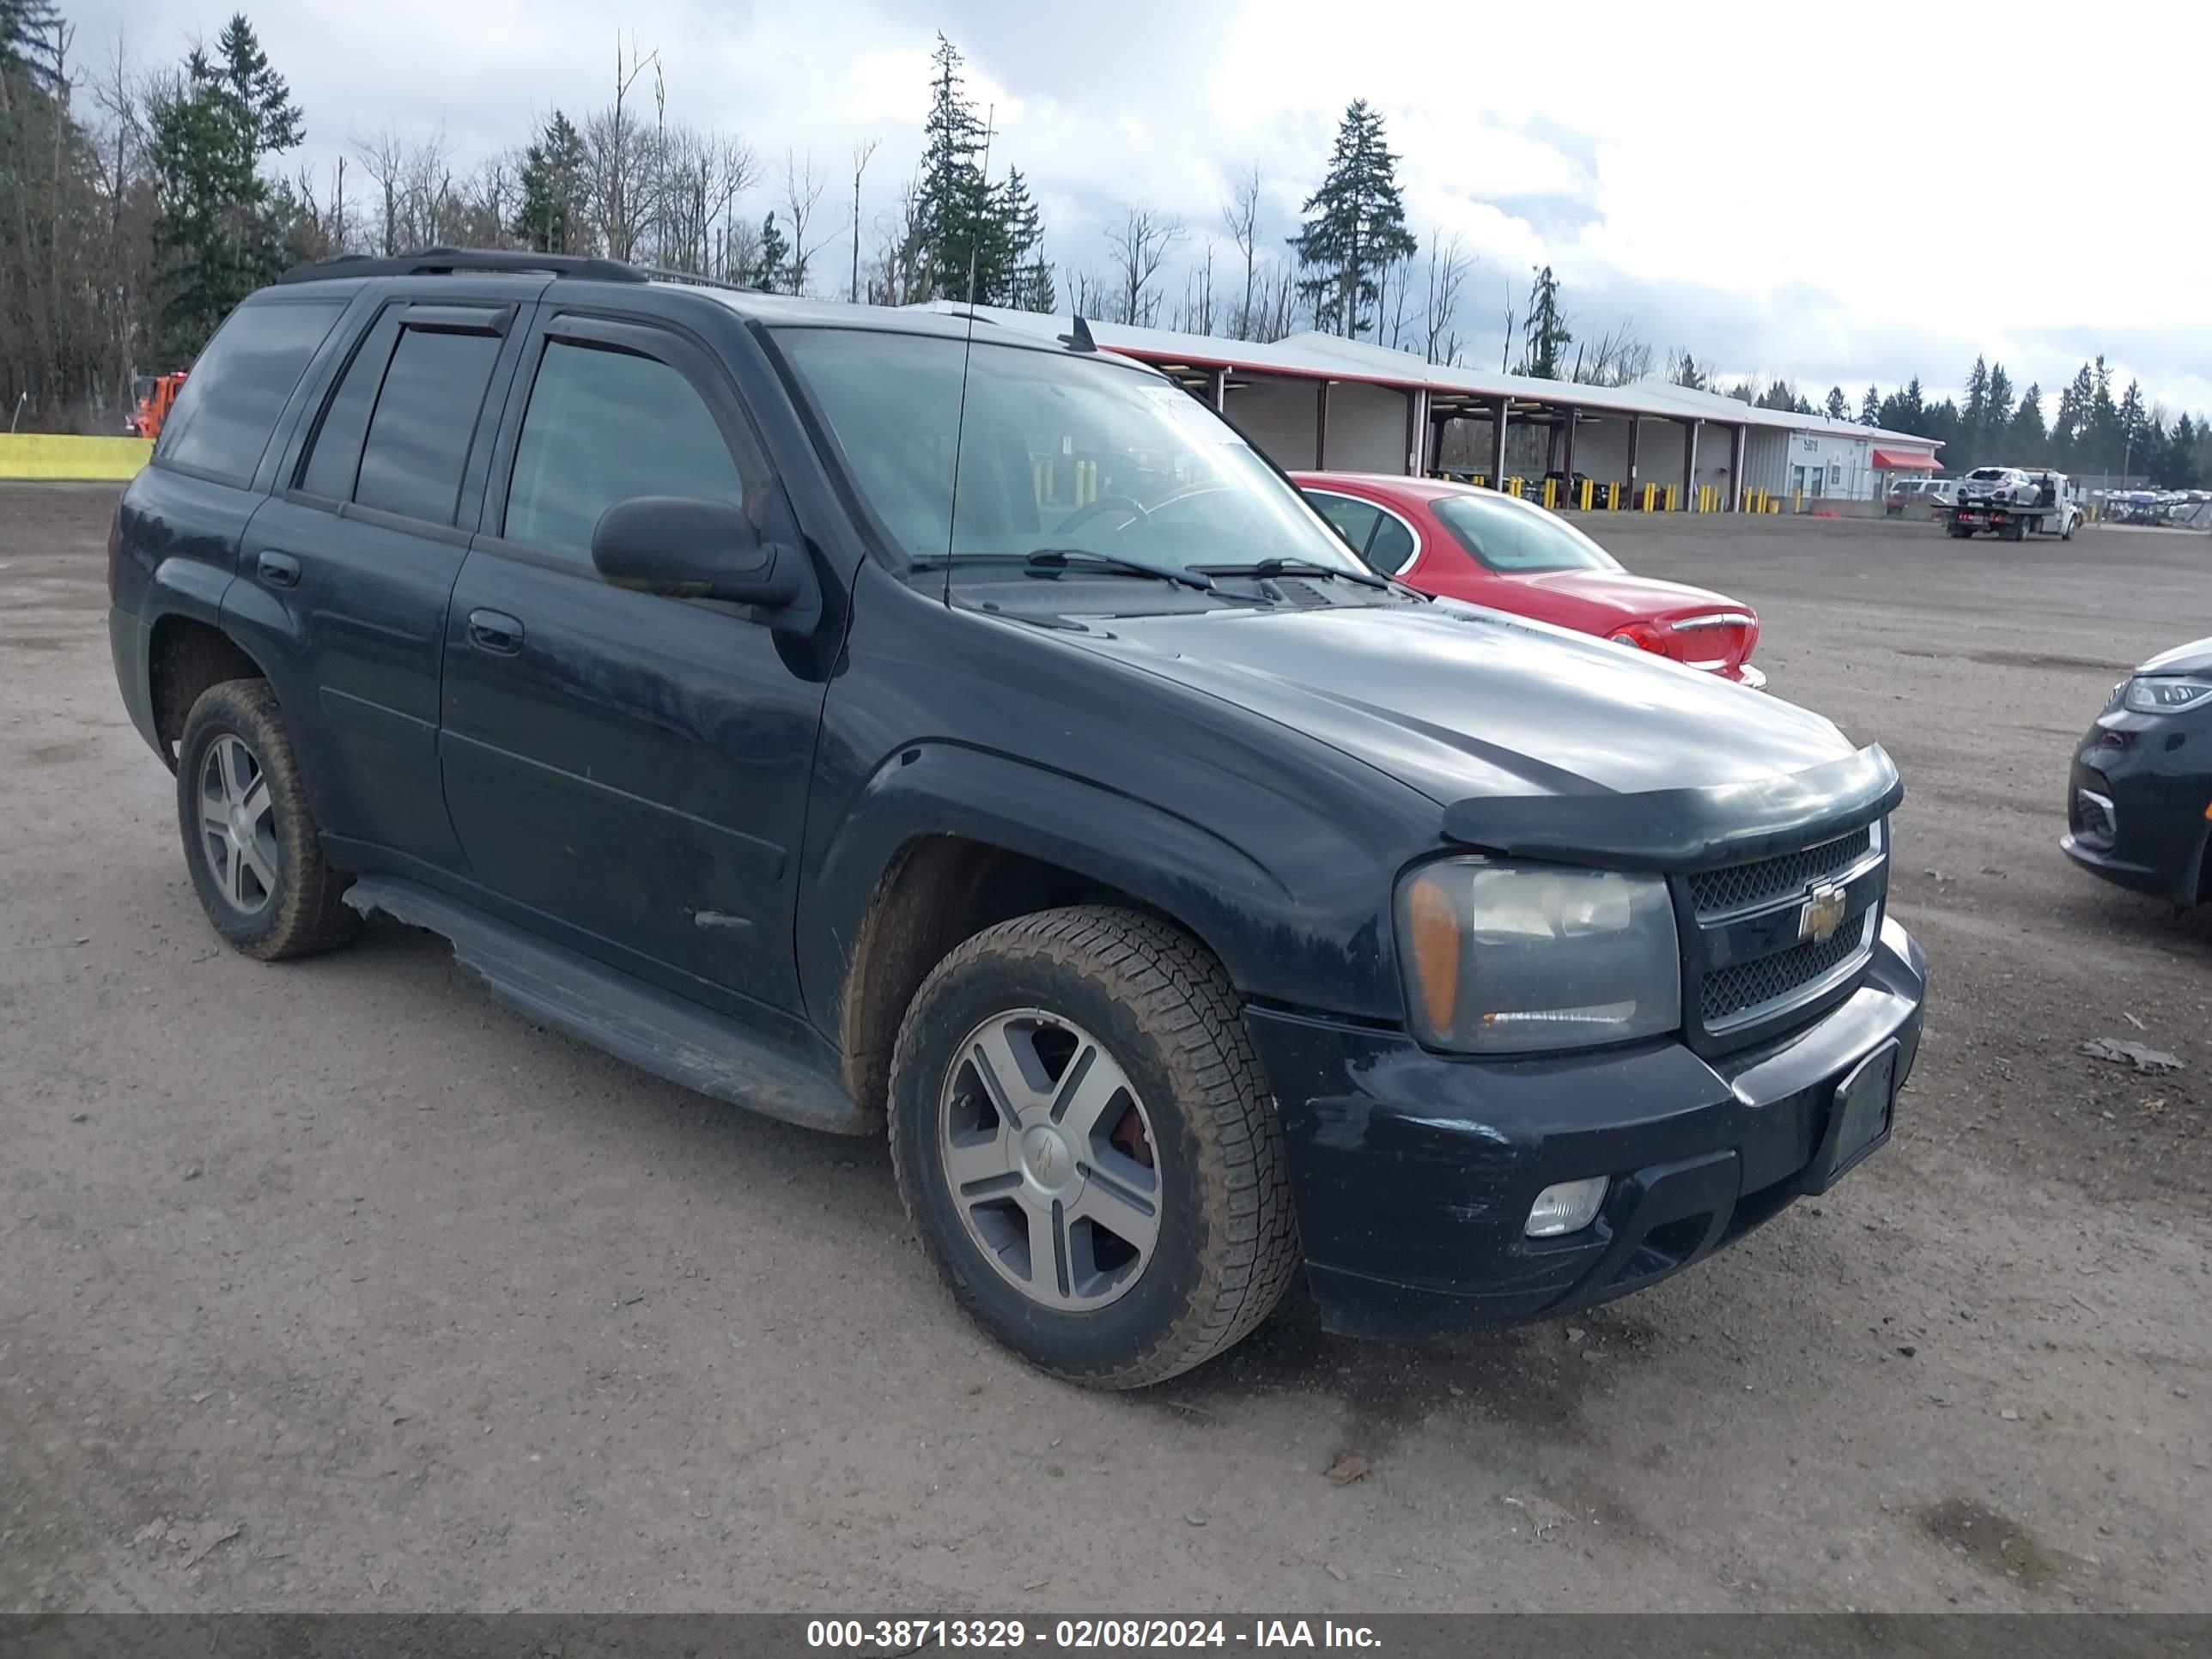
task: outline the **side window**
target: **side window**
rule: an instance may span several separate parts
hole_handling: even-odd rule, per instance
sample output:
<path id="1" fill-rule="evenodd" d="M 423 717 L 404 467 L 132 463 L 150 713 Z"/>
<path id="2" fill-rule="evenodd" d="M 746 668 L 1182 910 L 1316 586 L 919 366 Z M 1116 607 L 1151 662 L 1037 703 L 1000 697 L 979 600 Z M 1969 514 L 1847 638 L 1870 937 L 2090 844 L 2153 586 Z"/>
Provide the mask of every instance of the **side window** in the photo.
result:
<path id="1" fill-rule="evenodd" d="M 193 363 L 164 426 L 156 459 L 236 484 L 249 484 L 285 404 L 311 360 L 345 307 L 343 300 L 248 303 L 235 311 Z"/>
<path id="2" fill-rule="evenodd" d="M 1413 534 L 1401 520 L 1387 513 L 1380 515 L 1366 553 L 1366 559 L 1374 568 L 1385 574 L 1395 574 L 1404 568 L 1414 554 L 1415 544 Z"/>
<path id="3" fill-rule="evenodd" d="M 1310 492 L 1307 499 L 1351 545 L 1354 551 L 1364 555 L 1369 541 L 1383 514 L 1370 504 L 1351 498 L 1326 492 Z"/>
<path id="4" fill-rule="evenodd" d="M 593 530 L 606 507 L 638 495 L 668 495 L 746 503 L 744 483 L 724 435 L 699 392 L 678 370 L 652 357 L 556 338 L 546 343 L 520 430 L 501 532 L 506 540 L 588 562 Z"/>
<path id="5" fill-rule="evenodd" d="M 369 422 L 353 499 L 361 506 L 450 526 L 472 435 L 501 341 L 496 334 L 405 329 L 401 332 Z"/>
<path id="6" fill-rule="evenodd" d="M 308 493 L 341 501 L 351 500 L 362 447 L 398 333 L 397 323 L 386 320 L 371 326 L 324 411 L 298 486 Z"/>

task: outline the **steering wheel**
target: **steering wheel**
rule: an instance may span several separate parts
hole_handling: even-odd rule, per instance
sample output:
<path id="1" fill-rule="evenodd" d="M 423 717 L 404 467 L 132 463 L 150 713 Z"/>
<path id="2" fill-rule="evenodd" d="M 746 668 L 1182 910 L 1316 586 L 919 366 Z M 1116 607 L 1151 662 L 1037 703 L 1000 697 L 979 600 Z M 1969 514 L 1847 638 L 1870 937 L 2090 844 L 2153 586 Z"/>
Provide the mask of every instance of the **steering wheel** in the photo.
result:
<path id="1" fill-rule="evenodd" d="M 1107 510 L 1118 508 L 1125 510 L 1130 516 L 1118 529 L 1127 527 L 1128 524 L 1145 521 L 1151 515 L 1143 505 L 1132 498 L 1123 495 L 1100 496 L 1076 511 L 1058 526 L 1054 534 L 1060 535 L 1080 526 Z"/>

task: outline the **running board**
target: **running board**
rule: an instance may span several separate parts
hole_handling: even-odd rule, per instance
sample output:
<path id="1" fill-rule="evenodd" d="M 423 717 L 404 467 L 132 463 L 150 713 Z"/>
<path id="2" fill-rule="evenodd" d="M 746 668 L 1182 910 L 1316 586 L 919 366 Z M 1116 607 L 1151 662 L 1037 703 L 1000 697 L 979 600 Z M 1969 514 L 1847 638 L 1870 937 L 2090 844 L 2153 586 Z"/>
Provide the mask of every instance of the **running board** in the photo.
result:
<path id="1" fill-rule="evenodd" d="M 623 972 L 540 939 L 410 881 L 374 876 L 357 879 L 343 896 L 348 905 L 365 915 L 376 912 L 441 935 L 451 943 L 457 963 L 524 1017 L 604 1050 L 641 1069 L 719 1100 L 813 1129 L 847 1134 L 864 1133 L 871 1127 L 843 1088 L 806 1060 L 763 1042 L 741 1025 Z"/>

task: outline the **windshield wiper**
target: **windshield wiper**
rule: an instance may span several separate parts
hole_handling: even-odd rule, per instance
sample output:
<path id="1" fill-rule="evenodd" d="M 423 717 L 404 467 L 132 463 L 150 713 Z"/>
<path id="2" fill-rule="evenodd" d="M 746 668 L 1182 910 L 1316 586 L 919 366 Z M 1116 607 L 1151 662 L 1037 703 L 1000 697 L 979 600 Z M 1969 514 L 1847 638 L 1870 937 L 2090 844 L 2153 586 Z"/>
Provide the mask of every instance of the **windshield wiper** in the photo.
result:
<path id="1" fill-rule="evenodd" d="M 1033 550 L 1024 556 L 1024 568 L 1046 569 L 1083 568 L 1162 578 L 1200 590 L 1211 590 L 1214 585 L 1209 574 L 1184 566 L 1159 566 L 1117 556 L 1084 550 L 1045 547 Z"/>
<path id="2" fill-rule="evenodd" d="M 1085 550 L 1043 547 L 1023 555 L 963 554 L 912 560 L 909 568 L 919 570 L 939 569 L 951 565 L 1006 565 L 1018 562 L 1025 574 L 1074 568 L 1164 580 L 1204 591 L 1211 591 L 1215 584 L 1205 572 L 1182 566 L 1162 566 Z"/>
<path id="3" fill-rule="evenodd" d="M 1270 556 L 1248 565 L 1229 566 L 1212 565 L 1203 568 L 1210 574 L 1222 575 L 1248 575 L 1266 578 L 1289 575 L 1340 578 L 1365 586 L 1386 589 L 1391 586 L 1386 579 L 1368 572 L 1355 571 L 1322 562 Z"/>

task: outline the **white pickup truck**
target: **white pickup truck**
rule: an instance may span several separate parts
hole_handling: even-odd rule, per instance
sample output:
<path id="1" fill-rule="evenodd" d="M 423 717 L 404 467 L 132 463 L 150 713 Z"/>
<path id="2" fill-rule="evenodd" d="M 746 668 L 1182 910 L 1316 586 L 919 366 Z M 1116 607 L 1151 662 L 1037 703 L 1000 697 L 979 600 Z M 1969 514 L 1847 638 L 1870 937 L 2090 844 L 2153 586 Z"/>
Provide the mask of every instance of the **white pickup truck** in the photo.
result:
<path id="1" fill-rule="evenodd" d="M 2049 534 L 2069 540 L 2084 516 L 2065 476 L 2048 470 L 1991 466 L 1975 469 L 1960 479 L 1947 519 L 1948 534 L 1963 539 L 1982 531 L 2017 541 L 2030 534 Z"/>

